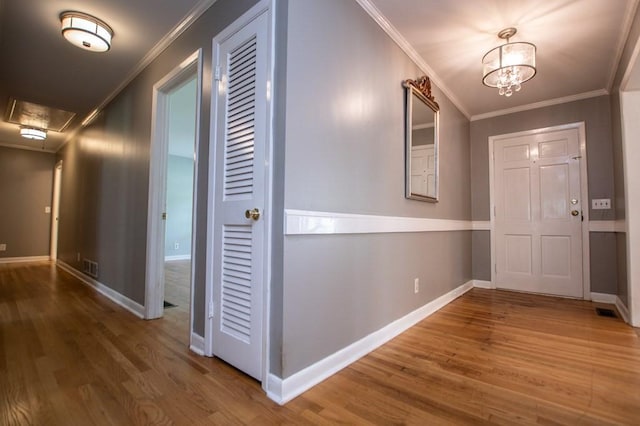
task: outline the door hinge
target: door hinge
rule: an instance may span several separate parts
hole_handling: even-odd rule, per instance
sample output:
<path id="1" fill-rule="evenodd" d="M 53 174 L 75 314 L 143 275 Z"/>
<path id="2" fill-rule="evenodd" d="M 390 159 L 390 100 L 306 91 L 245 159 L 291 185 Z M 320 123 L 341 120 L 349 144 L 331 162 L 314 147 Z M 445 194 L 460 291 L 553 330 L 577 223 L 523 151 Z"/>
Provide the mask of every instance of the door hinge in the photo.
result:
<path id="1" fill-rule="evenodd" d="M 214 305 L 213 301 L 210 301 L 209 304 L 208 314 L 208 318 L 213 318 L 214 316 Z"/>
<path id="2" fill-rule="evenodd" d="M 222 68 L 221 66 L 217 66 L 215 67 L 214 76 L 214 80 L 216 81 L 220 81 L 222 78 Z"/>

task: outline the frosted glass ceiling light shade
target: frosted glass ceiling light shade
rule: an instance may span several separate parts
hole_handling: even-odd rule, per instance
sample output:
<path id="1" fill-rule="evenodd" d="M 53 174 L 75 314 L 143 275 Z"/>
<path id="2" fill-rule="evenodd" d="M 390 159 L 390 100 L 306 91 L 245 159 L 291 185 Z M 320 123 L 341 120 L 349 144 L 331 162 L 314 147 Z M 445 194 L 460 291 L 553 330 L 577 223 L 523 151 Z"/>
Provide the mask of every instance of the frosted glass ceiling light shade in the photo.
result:
<path id="1" fill-rule="evenodd" d="M 111 28 L 104 22 L 90 15 L 78 12 L 66 12 L 60 15 L 62 35 L 72 44 L 83 49 L 96 52 L 103 52 L 110 49 L 113 32 Z"/>
<path id="2" fill-rule="evenodd" d="M 23 138 L 35 140 L 42 140 L 46 139 L 47 135 L 46 131 L 44 130 L 34 128 L 26 127 L 21 127 L 20 130 L 20 134 Z"/>
<path id="3" fill-rule="evenodd" d="M 533 43 L 519 42 L 510 43 L 509 39 L 518 31 L 514 28 L 508 28 L 498 32 L 498 37 L 502 39 L 506 39 L 507 43 L 497 47 L 485 54 L 482 60 L 483 66 L 483 82 L 486 86 L 498 88 L 500 94 L 508 97 L 512 95 L 514 91 L 521 91 L 521 84 L 529 80 L 535 76 L 536 72 L 536 47 Z"/>

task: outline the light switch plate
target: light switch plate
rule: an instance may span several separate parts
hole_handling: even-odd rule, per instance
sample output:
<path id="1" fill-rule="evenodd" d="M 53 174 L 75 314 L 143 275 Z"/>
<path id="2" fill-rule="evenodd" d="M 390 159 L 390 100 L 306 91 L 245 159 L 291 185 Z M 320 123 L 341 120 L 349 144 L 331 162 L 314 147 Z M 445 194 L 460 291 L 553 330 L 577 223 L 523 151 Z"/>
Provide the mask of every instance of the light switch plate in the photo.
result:
<path id="1" fill-rule="evenodd" d="M 45 213 L 49 214 L 50 212 L 51 214 L 51 208 L 50 206 L 46 206 L 45 209 Z"/>
<path id="2" fill-rule="evenodd" d="M 5 244 L 0 244 L 0 251 L 6 251 L 7 247 L 7 245 Z"/>

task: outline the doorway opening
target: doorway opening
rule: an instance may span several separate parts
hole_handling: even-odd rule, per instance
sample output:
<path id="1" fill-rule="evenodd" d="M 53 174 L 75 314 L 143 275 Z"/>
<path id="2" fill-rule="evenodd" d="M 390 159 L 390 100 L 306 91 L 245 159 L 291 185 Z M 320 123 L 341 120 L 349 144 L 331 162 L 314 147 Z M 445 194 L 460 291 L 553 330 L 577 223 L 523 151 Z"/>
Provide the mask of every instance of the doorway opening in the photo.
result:
<path id="1" fill-rule="evenodd" d="M 153 319 L 165 316 L 180 329 L 188 329 L 189 347 L 193 346 L 193 274 L 195 254 L 195 216 L 197 201 L 196 185 L 199 119 L 201 83 L 200 51 L 197 51 L 154 86 L 148 220 L 145 319 Z"/>
<path id="2" fill-rule="evenodd" d="M 62 164 L 62 160 L 55 164 L 53 185 L 52 204 L 52 217 L 50 241 L 50 261 L 57 261 L 58 240 L 59 220 L 59 213 L 61 193 Z"/>

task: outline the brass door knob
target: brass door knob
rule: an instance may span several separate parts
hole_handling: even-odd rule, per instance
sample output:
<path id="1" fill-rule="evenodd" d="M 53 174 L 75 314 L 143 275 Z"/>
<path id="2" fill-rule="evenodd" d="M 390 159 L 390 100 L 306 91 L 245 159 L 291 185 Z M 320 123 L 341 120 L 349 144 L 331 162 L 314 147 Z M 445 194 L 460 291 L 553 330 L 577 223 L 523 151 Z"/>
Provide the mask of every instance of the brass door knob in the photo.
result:
<path id="1" fill-rule="evenodd" d="M 577 210 L 572 210 L 571 213 L 572 216 L 577 216 L 579 215 L 579 211 Z"/>
<path id="2" fill-rule="evenodd" d="M 248 219 L 252 219 L 255 221 L 257 221 L 260 217 L 260 213 L 259 209 L 255 208 L 254 209 L 245 211 L 245 217 Z"/>

